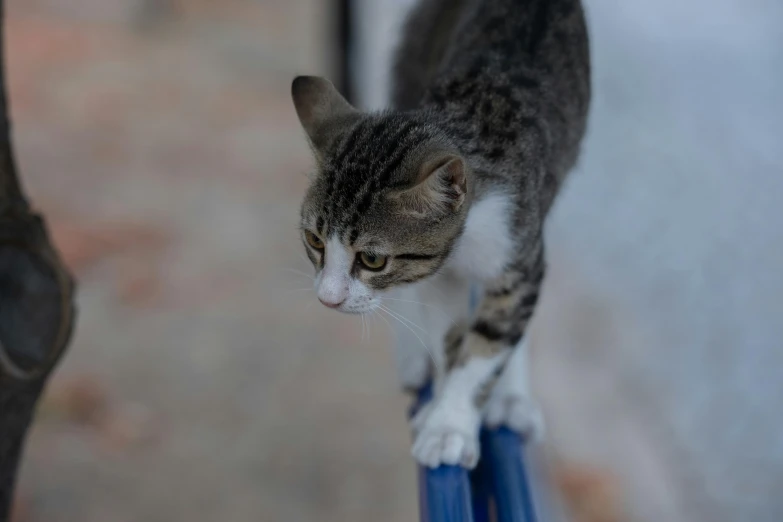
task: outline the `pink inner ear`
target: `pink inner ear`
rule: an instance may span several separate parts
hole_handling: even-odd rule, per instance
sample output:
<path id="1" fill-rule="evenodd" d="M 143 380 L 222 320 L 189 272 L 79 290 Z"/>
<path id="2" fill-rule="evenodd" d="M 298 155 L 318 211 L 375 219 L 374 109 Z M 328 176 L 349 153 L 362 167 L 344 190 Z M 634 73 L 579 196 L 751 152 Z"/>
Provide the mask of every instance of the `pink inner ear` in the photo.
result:
<path id="1" fill-rule="evenodd" d="M 445 153 L 436 157 L 422 165 L 415 185 L 394 195 L 401 202 L 403 211 L 416 215 L 422 215 L 430 213 L 439 213 L 457 210 L 465 200 L 466 184 L 465 166 L 462 158 L 454 154 Z"/>
<path id="2" fill-rule="evenodd" d="M 447 156 L 436 159 L 438 160 L 431 160 L 423 164 L 419 172 L 419 174 L 416 180 L 416 184 L 423 182 L 442 168 L 455 158 L 454 156 Z"/>
<path id="3" fill-rule="evenodd" d="M 463 195 L 467 192 L 466 179 L 463 161 L 459 158 L 454 158 L 445 165 L 444 168 L 447 178 L 450 182 L 450 184 L 459 195 Z"/>

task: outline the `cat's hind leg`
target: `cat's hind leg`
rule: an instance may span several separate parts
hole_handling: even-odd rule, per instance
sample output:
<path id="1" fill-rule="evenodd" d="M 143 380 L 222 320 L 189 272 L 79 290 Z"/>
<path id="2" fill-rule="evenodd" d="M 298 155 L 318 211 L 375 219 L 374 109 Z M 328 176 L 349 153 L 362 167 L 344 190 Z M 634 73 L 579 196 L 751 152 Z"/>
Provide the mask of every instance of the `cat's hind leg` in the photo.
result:
<path id="1" fill-rule="evenodd" d="M 505 426 L 517 432 L 534 440 L 540 440 L 544 432 L 544 424 L 541 412 L 536 402 L 531 399 L 529 376 L 529 351 L 527 335 L 516 345 L 500 377 L 493 387 L 488 400 L 483 409 L 484 423 L 491 427 Z"/>

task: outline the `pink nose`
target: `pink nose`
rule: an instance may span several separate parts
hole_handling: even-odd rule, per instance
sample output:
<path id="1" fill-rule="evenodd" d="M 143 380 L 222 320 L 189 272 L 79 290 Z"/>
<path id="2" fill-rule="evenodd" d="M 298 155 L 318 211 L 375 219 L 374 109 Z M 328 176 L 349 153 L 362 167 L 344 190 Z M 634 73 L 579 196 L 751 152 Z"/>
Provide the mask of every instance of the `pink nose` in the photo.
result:
<path id="1" fill-rule="evenodd" d="M 333 302 L 327 301 L 319 297 L 319 301 L 325 306 L 329 308 L 335 309 L 339 307 L 344 301 L 345 300 L 342 300 L 338 302 Z"/>

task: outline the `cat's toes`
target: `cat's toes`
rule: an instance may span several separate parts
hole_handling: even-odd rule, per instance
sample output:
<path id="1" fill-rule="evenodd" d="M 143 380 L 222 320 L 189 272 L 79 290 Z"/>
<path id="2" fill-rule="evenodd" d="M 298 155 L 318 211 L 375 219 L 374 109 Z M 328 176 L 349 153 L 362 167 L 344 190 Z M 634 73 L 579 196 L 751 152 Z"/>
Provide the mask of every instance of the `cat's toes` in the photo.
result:
<path id="1" fill-rule="evenodd" d="M 478 428 L 476 416 L 462 411 L 440 411 L 434 409 L 422 420 L 411 452 L 418 462 L 431 468 L 436 468 L 442 464 L 453 465 L 459 465 L 469 469 L 475 467 L 478 462 L 480 453 L 478 435 Z"/>
<path id="2" fill-rule="evenodd" d="M 479 455 L 478 440 L 473 436 L 448 430 L 436 433 L 432 432 L 424 432 L 419 435 L 413 448 L 413 455 L 421 464 L 435 469 L 442 464 L 451 465 L 459 465 L 471 470 L 478 463 Z"/>
<path id="3" fill-rule="evenodd" d="M 497 389 L 492 395 L 484 408 L 484 421 L 487 426 L 492 427 L 505 426 L 532 440 L 537 441 L 543 438 L 545 430 L 543 416 L 539 407 L 528 395 L 510 390 Z"/>

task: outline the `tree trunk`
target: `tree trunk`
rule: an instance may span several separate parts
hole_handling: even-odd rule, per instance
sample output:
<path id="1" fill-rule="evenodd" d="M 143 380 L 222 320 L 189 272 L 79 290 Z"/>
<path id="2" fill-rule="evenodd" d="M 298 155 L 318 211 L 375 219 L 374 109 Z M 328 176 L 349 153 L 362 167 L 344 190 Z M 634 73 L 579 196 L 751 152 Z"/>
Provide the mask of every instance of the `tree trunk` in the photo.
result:
<path id="1" fill-rule="evenodd" d="M 73 301 L 74 286 L 70 276 L 50 243 L 43 218 L 31 211 L 17 177 L 10 139 L 9 111 L 6 102 L 4 48 L 4 4 L 0 1 L 0 522 L 8 520 L 19 461 L 28 427 L 32 419 L 37 401 L 50 373 L 63 353 L 69 341 L 75 312 Z"/>

